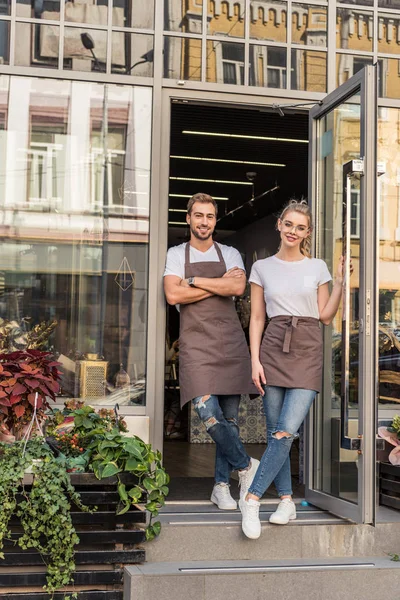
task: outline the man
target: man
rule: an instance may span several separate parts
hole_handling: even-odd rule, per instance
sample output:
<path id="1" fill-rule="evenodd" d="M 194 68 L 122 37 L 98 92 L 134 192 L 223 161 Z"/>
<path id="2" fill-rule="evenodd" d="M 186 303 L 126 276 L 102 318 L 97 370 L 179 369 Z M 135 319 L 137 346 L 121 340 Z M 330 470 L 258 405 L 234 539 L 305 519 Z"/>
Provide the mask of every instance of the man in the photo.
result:
<path id="1" fill-rule="evenodd" d="M 246 278 L 243 262 L 238 251 L 234 248 L 214 243 L 212 236 L 216 226 L 217 204 L 210 195 L 197 193 L 188 201 L 186 220 L 190 228 L 190 242 L 172 248 L 168 251 L 164 279 L 164 288 L 168 303 L 175 306 L 180 305 L 180 326 L 179 349 L 181 406 L 190 401 L 216 445 L 215 483 L 210 500 L 222 510 L 237 509 L 237 503 L 231 496 L 229 488 L 230 473 L 238 469 L 241 498 L 245 497 L 260 462 L 248 456 L 240 439 L 238 425 L 238 411 L 241 394 L 256 392 L 251 379 L 251 362 L 244 334 L 231 296 L 241 296 L 245 290 Z"/>

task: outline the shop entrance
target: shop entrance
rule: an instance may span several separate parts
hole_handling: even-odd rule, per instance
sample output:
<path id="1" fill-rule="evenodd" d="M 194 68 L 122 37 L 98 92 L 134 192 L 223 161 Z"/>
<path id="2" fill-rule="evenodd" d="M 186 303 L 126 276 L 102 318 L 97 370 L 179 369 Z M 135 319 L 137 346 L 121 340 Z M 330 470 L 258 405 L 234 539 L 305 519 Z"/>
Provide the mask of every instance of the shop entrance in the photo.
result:
<path id="1" fill-rule="evenodd" d="M 307 197 L 308 131 L 308 112 L 298 110 L 281 112 L 273 108 L 261 107 L 254 108 L 174 100 L 171 104 L 171 127 L 169 173 L 168 247 L 185 243 L 190 238 L 186 221 L 186 205 L 189 198 L 197 192 L 209 193 L 218 202 L 218 219 L 215 241 L 234 247 L 241 253 L 248 276 L 254 261 L 275 253 L 278 246 L 278 236 L 275 230 L 276 218 L 284 204 L 291 198 Z M 164 408 L 164 464 L 171 477 L 169 500 L 208 501 L 213 485 L 215 447 L 189 403 L 180 411 L 179 402 L 179 314 L 175 307 L 167 307 L 167 317 Z M 265 449 L 265 422 L 261 399 L 244 396 L 241 401 L 240 422 L 241 435 L 249 455 L 259 458 Z M 295 496 L 304 498 L 303 473 L 303 436 L 293 446 L 291 457 Z M 248 287 L 244 296 L 236 301 L 236 309 L 248 340 L 250 308 Z M 231 491 L 233 496 L 238 497 L 238 488 L 232 480 Z M 265 498 L 275 498 L 274 490 L 270 489 Z"/>

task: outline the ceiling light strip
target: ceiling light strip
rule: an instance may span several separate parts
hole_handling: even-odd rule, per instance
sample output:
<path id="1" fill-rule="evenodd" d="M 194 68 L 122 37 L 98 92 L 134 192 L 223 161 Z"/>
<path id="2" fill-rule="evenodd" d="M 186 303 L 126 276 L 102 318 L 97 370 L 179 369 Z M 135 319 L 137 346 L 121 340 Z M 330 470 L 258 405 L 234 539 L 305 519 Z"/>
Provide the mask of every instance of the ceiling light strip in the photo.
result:
<path id="1" fill-rule="evenodd" d="M 190 198 L 194 195 L 180 194 L 169 194 L 169 197 L 184 198 Z M 223 197 L 213 196 L 213 199 L 216 200 L 224 201 L 228 201 L 230 199 L 227 197 Z"/>
<path id="2" fill-rule="evenodd" d="M 172 212 L 181 212 L 185 213 L 188 211 L 185 209 L 179 209 L 169 208 L 169 211 Z"/>
<path id="3" fill-rule="evenodd" d="M 179 177 L 172 177 L 172 176 L 168 179 L 172 180 L 185 181 L 193 181 L 207 183 L 231 184 L 234 185 L 252 185 L 252 183 L 251 182 L 247 182 L 231 181 L 226 180 L 204 179 L 197 178 Z"/>
<path id="4" fill-rule="evenodd" d="M 187 225 L 186 221 L 184 222 L 172 221 L 168 221 L 168 224 L 171 225 Z"/>
<path id="5" fill-rule="evenodd" d="M 241 164 L 263 166 L 282 167 L 286 167 L 286 164 L 276 163 L 261 162 L 251 161 L 238 160 L 226 159 L 215 158 L 197 157 L 188 156 L 170 155 L 170 158 L 177 159 L 191 160 L 211 162 L 219 162 L 226 163 Z"/>
<path id="6" fill-rule="evenodd" d="M 248 139 L 268 141 L 308 144 L 310 141 L 303 139 L 279 138 L 275 137 L 259 136 L 246 135 L 236 134 L 220 133 L 212 132 L 205 132 L 184 130 L 181 133 L 186 134 L 197 135 L 219 137 L 231 138 L 242 139 Z"/>

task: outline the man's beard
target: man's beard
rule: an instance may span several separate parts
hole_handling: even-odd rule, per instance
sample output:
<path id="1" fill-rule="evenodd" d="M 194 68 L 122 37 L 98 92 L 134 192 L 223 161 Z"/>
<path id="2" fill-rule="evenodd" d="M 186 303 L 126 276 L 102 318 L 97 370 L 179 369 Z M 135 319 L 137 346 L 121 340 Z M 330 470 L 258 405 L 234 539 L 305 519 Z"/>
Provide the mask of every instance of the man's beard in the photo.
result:
<path id="1" fill-rule="evenodd" d="M 204 241 L 209 239 L 213 234 L 214 230 L 210 230 L 208 231 L 208 235 L 202 235 L 194 228 L 190 225 L 190 230 L 193 235 L 199 240 Z"/>

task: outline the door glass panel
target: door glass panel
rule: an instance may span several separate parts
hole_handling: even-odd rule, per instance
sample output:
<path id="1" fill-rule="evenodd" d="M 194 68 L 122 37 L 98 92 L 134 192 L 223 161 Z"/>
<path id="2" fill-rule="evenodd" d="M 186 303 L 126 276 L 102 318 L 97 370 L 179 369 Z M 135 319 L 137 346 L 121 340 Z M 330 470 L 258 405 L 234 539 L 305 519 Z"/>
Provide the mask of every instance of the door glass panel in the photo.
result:
<path id="1" fill-rule="evenodd" d="M 349 436 L 355 438 L 358 433 L 358 376 L 359 354 L 359 269 L 360 234 L 360 181 L 354 178 L 351 180 L 350 241 L 350 249 L 354 270 L 350 283 L 350 302 L 347 312 L 342 304 L 331 326 L 324 328 L 324 388 L 317 401 L 314 425 L 314 489 L 357 503 L 358 487 L 357 451 L 341 449 L 341 418 L 340 414 L 342 375 L 342 349 L 343 319 L 347 313 L 348 322 L 347 327 L 350 345 L 350 359 L 347 365 L 349 392 Z M 343 165 L 349 161 L 360 157 L 361 136 L 359 95 L 355 95 L 328 113 L 319 121 L 319 205 L 320 209 L 318 230 L 321 236 L 320 255 L 327 263 L 333 278 L 343 249 Z"/>
<path id="2" fill-rule="evenodd" d="M 379 219 L 380 223 L 379 234 L 379 324 L 378 337 L 379 359 L 379 420 L 384 419 L 383 409 L 391 409 L 397 412 L 400 400 L 400 254 L 399 250 L 400 232 L 400 145 L 397 133 L 397 128 L 400 123 L 400 110 L 395 108 L 388 108 L 380 107 L 378 114 L 378 160 L 383 163 L 385 173 L 378 180 Z"/>

